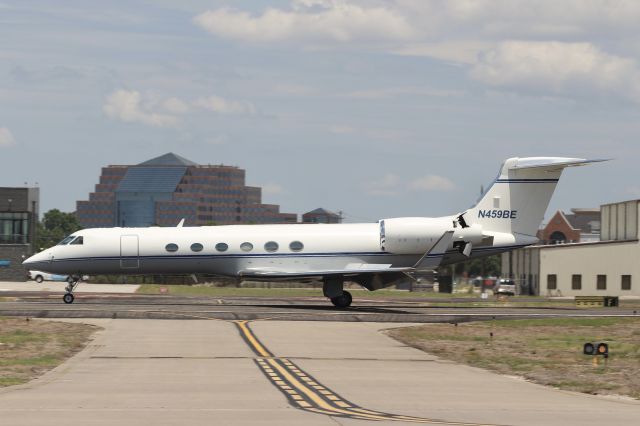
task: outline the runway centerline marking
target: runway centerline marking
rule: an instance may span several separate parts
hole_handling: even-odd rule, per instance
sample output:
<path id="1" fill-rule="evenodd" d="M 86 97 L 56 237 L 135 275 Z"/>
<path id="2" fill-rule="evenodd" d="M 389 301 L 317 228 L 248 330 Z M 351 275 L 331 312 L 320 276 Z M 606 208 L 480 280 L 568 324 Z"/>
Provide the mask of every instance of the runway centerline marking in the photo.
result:
<path id="1" fill-rule="evenodd" d="M 257 357 L 253 360 L 263 374 L 287 399 L 291 406 L 302 410 L 331 416 L 372 421 L 400 421 L 426 424 L 460 426 L 481 426 L 476 423 L 456 422 L 437 419 L 400 415 L 372 410 L 361 407 L 346 399 L 322 384 L 319 380 L 303 370 L 289 359 L 275 356 L 268 349 L 253 332 L 249 325 L 250 321 L 243 320 L 241 321 L 233 321 L 243 340 Z"/>

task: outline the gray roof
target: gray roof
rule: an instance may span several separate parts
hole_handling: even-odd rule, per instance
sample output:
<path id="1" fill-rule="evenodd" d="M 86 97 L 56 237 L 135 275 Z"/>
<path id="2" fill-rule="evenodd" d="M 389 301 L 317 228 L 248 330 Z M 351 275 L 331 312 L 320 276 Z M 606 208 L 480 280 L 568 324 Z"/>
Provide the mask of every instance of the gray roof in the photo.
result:
<path id="1" fill-rule="evenodd" d="M 318 208 L 309 212 L 305 213 L 305 215 L 310 214 L 320 214 L 324 215 L 339 216 L 335 213 L 334 213 L 322 208 Z"/>
<path id="2" fill-rule="evenodd" d="M 120 182 L 116 192 L 174 192 L 177 186 L 186 172 L 187 167 L 177 167 L 129 167 L 125 175 Z"/>
<path id="3" fill-rule="evenodd" d="M 176 154 L 172 153 L 168 153 L 163 155 L 149 160 L 142 163 L 138 164 L 138 166 L 197 166 L 198 164 Z"/>
<path id="4" fill-rule="evenodd" d="M 581 210 L 573 209 L 574 214 L 563 214 L 571 226 L 575 229 L 579 230 L 584 233 L 588 233 L 599 232 L 601 217 L 600 210 L 589 210 L 585 209 Z M 597 224 L 595 227 L 592 225 Z"/>

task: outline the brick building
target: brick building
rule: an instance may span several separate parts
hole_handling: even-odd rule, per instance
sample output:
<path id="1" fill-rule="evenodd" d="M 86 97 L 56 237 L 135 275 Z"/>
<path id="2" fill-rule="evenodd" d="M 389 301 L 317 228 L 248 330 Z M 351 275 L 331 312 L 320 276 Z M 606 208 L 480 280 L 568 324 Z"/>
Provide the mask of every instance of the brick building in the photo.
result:
<path id="1" fill-rule="evenodd" d="M 174 226 L 184 217 L 186 226 L 242 224 L 297 223 L 297 214 L 279 212 L 279 205 L 262 203 L 261 188 L 245 186 L 245 170 L 233 166 L 217 165 L 199 165 L 172 152 L 136 165 L 112 165 L 103 168 L 99 182 L 87 201 L 78 201 L 76 214 L 82 227 L 112 227 Z"/>
<path id="2" fill-rule="evenodd" d="M 595 241 L 599 241 L 600 231 L 601 214 L 600 209 L 582 208 L 571 208 L 572 214 L 567 214 L 558 210 L 548 223 L 538 233 L 538 237 L 542 244 L 554 244 L 571 243 Z"/>

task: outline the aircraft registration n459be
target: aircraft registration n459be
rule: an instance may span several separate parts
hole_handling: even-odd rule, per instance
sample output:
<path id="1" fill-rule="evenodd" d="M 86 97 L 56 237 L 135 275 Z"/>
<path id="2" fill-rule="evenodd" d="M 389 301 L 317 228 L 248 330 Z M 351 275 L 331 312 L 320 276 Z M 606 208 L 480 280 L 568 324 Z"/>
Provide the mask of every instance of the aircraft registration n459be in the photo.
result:
<path id="1" fill-rule="evenodd" d="M 348 307 L 352 301 L 350 293 L 342 288 L 345 281 L 355 282 L 370 290 L 387 287 L 408 274 L 466 260 L 470 258 L 491 255 L 536 243 L 536 233 L 563 170 L 568 167 L 582 165 L 603 160 L 551 157 L 508 158 L 503 164 L 497 177 L 476 205 L 463 212 L 437 218 L 413 217 L 384 219 L 374 223 L 348 224 L 244 225 L 189 227 L 166 227 L 85 229 L 72 234 L 57 245 L 32 256 L 23 263 L 27 268 L 74 276 L 76 280 L 67 287 L 64 302 L 73 303 L 73 291 L 82 275 L 109 274 L 206 274 L 263 280 L 295 280 L 322 279 L 324 295 L 337 307 Z"/>

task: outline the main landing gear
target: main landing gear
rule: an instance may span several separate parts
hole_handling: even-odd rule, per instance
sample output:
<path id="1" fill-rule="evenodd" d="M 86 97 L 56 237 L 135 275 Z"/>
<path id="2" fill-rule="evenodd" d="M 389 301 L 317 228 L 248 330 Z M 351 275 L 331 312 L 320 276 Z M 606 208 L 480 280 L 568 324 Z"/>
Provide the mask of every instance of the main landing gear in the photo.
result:
<path id="1" fill-rule="evenodd" d="M 335 297 L 330 299 L 334 306 L 338 308 L 345 308 L 350 306 L 352 302 L 352 296 L 349 291 L 343 290 L 342 295 Z"/>
<path id="2" fill-rule="evenodd" d="M 69 283 L 65 289 L 66 293 L 63 297 L 63 299 L 64 303 L 69 304 L 73 303 L 75 298 L 73 294 L 73 292 L 78 285 L 81 277 L 71 276 L 69 278 Z"/>
<path id="3" fill-rule="evenodd" d="M 347 291 L 343 289 L 344 281 L 341 277 L 331 277 L 329 278 L 325 278 L 323 285 L 323 292 L 325 296 L 329 298 L 335 307 L 340 308 L 346 308 L 350 306 L 352 302 L 352 298 L 351 294 Z"/>

